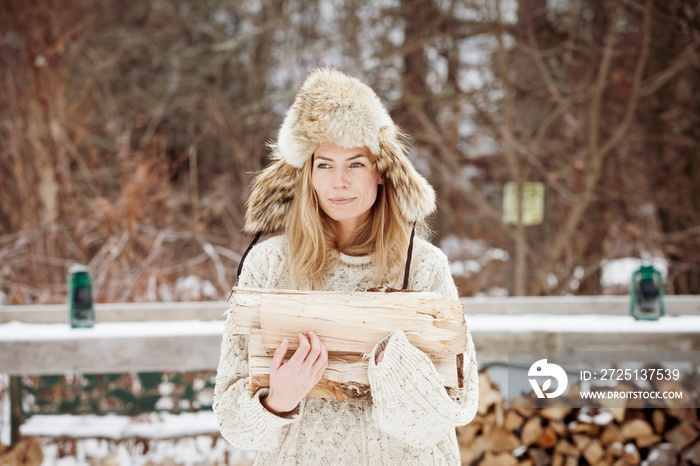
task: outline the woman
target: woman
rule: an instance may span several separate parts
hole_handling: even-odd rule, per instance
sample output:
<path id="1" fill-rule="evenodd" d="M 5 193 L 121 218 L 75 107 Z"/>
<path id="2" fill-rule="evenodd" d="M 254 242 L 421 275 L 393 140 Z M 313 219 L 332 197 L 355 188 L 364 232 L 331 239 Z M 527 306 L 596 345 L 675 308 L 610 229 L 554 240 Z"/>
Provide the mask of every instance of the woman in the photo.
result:
<path id="1" fill-rule="evenodd" d="M 238 286 L 278 289 L 361 291 L 380 286 L 437 292 L 447 299 L 459 299 L 444 253 L 427 242 L 413 236 L 414 231 L 435 208 L 435 192 L 409 161 L 398 130 L 377 96 L 367 85 L 334 69 L 319 68 L 306 78 L 283 122 L 273 153 L 274 163 L 255 178 L 248 203 L 245 231 L 258 234 L 281 230 L 285 233 L 258 244 L 245 256 Z M 305 397 L 320 379 L 327 365 L 327 349 L 313 332 L 298 335 L 299 347 L 285 363 L 289 343 L 284 340 L 275 353 L 270 368 L 270 389 L 260 389 L 252 398 L 248 392 L 247 336 L 232 336 L 230 317 L 226 324 L 215 392 L 214 409 L 223 437 L 238 448 L 259 450 L 256 464 L 304 464 L 401 465 L 460 464 L 455 427 L 470 422 L 476 412 L 478 393 L 476 360 L 470 334 L 463 358 L 461 392 L 449 397 L 430 359 L 409 342 L 399 329 L 377 344 L 370 357 L 368 374 L 373 403 L 349 403 Z"/>

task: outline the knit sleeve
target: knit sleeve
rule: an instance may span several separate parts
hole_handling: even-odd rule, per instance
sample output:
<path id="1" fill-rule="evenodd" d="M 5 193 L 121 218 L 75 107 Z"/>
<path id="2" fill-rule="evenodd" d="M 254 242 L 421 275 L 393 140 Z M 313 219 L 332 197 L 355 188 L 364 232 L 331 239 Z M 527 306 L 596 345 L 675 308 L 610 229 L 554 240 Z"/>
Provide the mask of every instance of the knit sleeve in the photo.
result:
<path id="1" fill-rule="evenodd" d="M 463 376 L 461 393 L 452 398 L 445 389 L 438 373 L 428 356 L 411 344 L 401 330 L 397 330 L 376 345 L 370 359 L 368 372 L 373 401 L 372 415 L 380 429 L 412 445 L 425 448 L 431 447 L 444 438 L 450 430 L 470 422 L 474 418 L 478 405 L 478 373 L 473 341 L 468 330 L 465 352 L 457 359 L 463 363 Z M 422 291 L 435 291 L 450 299 L 458 299 L 457 291 L 451 276 L 446 256 L 442 252 L 430 254 L 431 258 L 420 264 L 416 273 L 422 280 L 422 285 L 413 287 Z M 382 348 L 385 352 L 381 363 L 375 364 L 375 356 Z"/>
<path id="2" fill-rule="evenodd" d="M 232 321 L 230 314 L 227 318 L 221 348 L 220 360 L 217 371 L 213 408 L 220 431 L 225 439 L 238 448 L 265 451 L 272 451 L 277 448 L 288 426 L 301 416 L 301 406 L 295 414 L 288 417 L 279 417 L 269 412 L 260 402 L 260 398 L 268 393 L 268 389 L 260 389 L 252 398 L 248 390 L 250 383 L 248 360 L 248 337 L 244 335 L 232 335 Z M 239 286 L 264 287 L 267 281 L 259 270 L 252 270 L 247 260 L 239 280 Z M 250 264 L 261 263 L 267 267 L 275 264 L 265 264 L 259 250 L 257 255 L 252 250 L 249 257 L 253 259 Z"/>

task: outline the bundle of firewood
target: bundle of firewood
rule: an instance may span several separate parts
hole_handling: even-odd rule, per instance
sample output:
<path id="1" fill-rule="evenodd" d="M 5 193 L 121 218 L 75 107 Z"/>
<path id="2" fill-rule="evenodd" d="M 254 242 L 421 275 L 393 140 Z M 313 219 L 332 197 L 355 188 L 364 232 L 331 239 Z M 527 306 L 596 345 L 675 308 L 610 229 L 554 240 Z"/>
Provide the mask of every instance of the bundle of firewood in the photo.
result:
<path id="1" fill-rule="evenodd" d="M 310 393 L 311 397 L 333 398 L 343 401 L 370 401 L 371 397 L 367 373 L 369 355 L 376 344 L 396 329 L 404 330 L 410 343 L 430 356 L 448 391 L 458 388 L 458 360 L 466 345 L 466 327 L 463 302 L 444 299 L 435 293 L 374 291 L 349 293 L 234 288 L 230 309 L 234 325 L 233 333 L 249 335 L 249 370 L 251 378 L 251 392 L 269 386 L 269 367 L 275 350 L 285 338 L 289 343 L 288 358 L 298 346 L 297 334 L 312 331 L 326 344 L 329 354 L 329 365 L 322 379 Z"/>
<path id="2" fill-rule="evenodd" d="M 681 466 L 700 465 L 700 423 L 697 409 L 693 407 L 661 407 L 650 409 L 639 407 L 591 407 L 571 408 L 571 404 L 542 408 L 533 407 L 531 399 L 518 398 L 507 403 L 487 372 L 480 372 L 480 393 L 478 414 L 471 423 L 458 429 L 458 437 L 463 465 L 495 466 L 570 466 L 585 465 L 608 466 Z"/>

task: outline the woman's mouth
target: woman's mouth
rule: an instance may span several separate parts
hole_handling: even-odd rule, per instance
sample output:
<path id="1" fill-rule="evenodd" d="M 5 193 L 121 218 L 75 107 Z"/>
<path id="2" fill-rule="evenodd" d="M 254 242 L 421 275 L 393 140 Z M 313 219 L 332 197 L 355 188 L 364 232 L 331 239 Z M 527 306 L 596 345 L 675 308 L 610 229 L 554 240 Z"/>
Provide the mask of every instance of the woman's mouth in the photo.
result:
<path id="1" fill-rule="evenodd" d="M 333 198 L 328 200 L 335 205 L 345 205 L 350 203 L 356 198 Z"/>

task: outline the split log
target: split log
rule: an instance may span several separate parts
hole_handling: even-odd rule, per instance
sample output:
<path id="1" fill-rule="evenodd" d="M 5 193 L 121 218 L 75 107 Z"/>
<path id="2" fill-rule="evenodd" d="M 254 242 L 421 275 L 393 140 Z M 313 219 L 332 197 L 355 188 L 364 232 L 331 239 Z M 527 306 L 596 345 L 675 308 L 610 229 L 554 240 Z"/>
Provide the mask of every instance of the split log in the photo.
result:
<path id="1" fill-rule="evenodd" d="M 666 425 L 666 417 L 665 413 L 661 410 L 653 410 L 652 415 L 652 421 L 654 428 L 655 433 L 660 434 L 664 432 Z"/>
<path id="2" fill-rule="evenodd" d="M 495 454 L 491 453 L 487 453 L 484 458 L 479 464 L 479 466 L 518 466 L 518 460 L 506 453 Z"/>
<path id="3" fill-rule="evenodd" d="M 595 464 L 603 458 L 605 453 L 600 442 L 596 439 L 593 439 L 583 448 L 582 453 L 583 456 L 589 464 Z"/>
<path id="4" fill-rule="evenodd" d="M 630 443 L 625 445 L 625 450 L 624 454 L 622 458 L 624 464 L 626 465 L 635 466 L 641 464 L 641 456 L 638 450 L 634 444 Z"/>
<path id="5" fill-rule="evenodd" d="M 506 453 L 511 451 L 518 447 L 521 443 L 517 436 L 501 427 L 497 427 L 490 432 L 489 434 L 478 437 L 473 444 L 473 448 L 477 451 L 499 453 Z"/>
<path id="6" fill-rule="evenodd" d="M 458 440 L 460 444 L 469 444 L 475 439 L 477 435 L 482 429 L 482 425 L 478 422 L 472 421 L 472 422 L 464 426 L 457 427 L 457 434 Z"/>
<path id="7" fill-rule="evenodd" d="M 612 457 L 617 458 L 623 456 L 625 452 L 625 447 L 623 443 L 621 442 L 614 442 L 606 446 L 607 453 L 608 452 Z"/>
<path id="8" fill-rule="evenodd" d="M 618 423 L 622 423 L 624 421 L 626 414 L 626 408 L 624 407 L 610 407 L 609 406 L 608 411 L 612 413 L 614 420 L 618 422 Z"/>
<path id="9" fill-rule="evenodd" d="M 549 407 L 541 409 L 541 416 L 546 419 L 553 420 L 562 420 L 571 412 L 571 408 L 564 406 L 552 406 L 554 407 Z"/>
<path id="10" fill-rule="evenodd" d="M 543 433 L 543 429 L 541 425 L 541 421 L 539 417 L 535 416 L 530 418 L 525 424 L 522 430 L 521 439 L 523 444 L 527 446 L 533 445 L 539 440 Z"/>
<path id="11" fill-rule="evenodd" d="M 690 423 L 686 422 L 683 422 L 665 433 L 665 439 L 673 445 L 677 451 L 681 451 L 696 440 L 700 434 L 694 429 Z"/>
<path id="12" fill-rule="evenodd" d="M 284 339 L 288 339 L 290 351 L 294 351 L 298 346 L 297 334 L 312 331 L 326 344 L 329 354 L 329 365 L 322 379 L 309 393 L 309 397 L 333 398 L 343 401 L 371 401 L 371 395 L 367 373 L 369 354 L 377 343 L 396 329 L 402 329 L 410 342 L 430 357 L 448 392 L 459 390 L 459 361 L 466 345 L 466 324 L 464 316 L 464 305 L 459 301 L 443 299 L 438 294 L 421 292 L 358 292 L 350 293 L 234 288 L 230 311 L 234 324 L 233 333 L 249 335 L 249 370 L 251 378 L 251 393 L 269 385 L 269 367 L 275 350 Z"/>
<path id="13" fill-rule="evenodd" d="M 587 435 L 591 437 L 594 437 L 598 435 L 601 427 L 593 424 L 585 423 L 574 423 L 570 429 L 574 433 L 582 433 Z"/>
<path id="14" fill-rule="evenodd" d="M 546 427 L 543 431 L 537 443 L 538 446 L 544 449 L 548 449 L 554 447 L 559 440 L 557 435 L 555 431 L 549 427 Z"/>
<path id="15" fill-rule="evenodd" d="M 600 437 L 601 442 L 605 445 L 610 445 L 614 443 L 622 443 L 625 439 L 619 427 L 613 424 L 609 424 L 609 425 L 605 427 Z"/>
<path id="16" fill-rule="evenodd" d="M 686 461 L 689 464 L 700 464 L 700 442 L 697 442 L 691 447 L 682 453 L 682 460 Z"/>
<path id="17" fill-rule="evenodd" d="M 554 431 L 559 437 L 565 437 L 568 433 L 570 430 L 566 424 L 562 421 L 550 421 L 548 427 Z"/>
<path id="18" fill-rule="evenodd" d="M 556 445 L 554 451 L 564 455 L 578 458 L 580 455 L 580 449 L 575 446 L 569 442 L 565 440 L 559 440 Z"/>
<path id="19" fill-rule="evenodd" d="M 651 435 L 641 436 L 636 438 L 635 441 L 637 447 L 641 449 L 650 447 L 659 443 L 662 441 L 662 437 L 660 435 L 652 434 Z"/>
<path id="20" fill-rule="evenodd" d="M 586 448 L 591 441 L 591 439 L 589 436 L 582 434 L 573 434 L 572 437 L 574 443 L 578 448 L 582 450 Z"/>
<path id="21" fill-rule="evenodd" d="M 528 454 L 535 466 L 550 466 L 551 462 L 550 458 L 547 452 L 542 449 L 536 448 L 528 450 Z"/>
<path id="22" fill-rule="evenodd" d="M 654 434 L 652 426 L 644 420 L 640 419 L 635 419 L 624 423 L 622 427 L 621 432 L 625 440 L 636 439 L 640 437 L 645 437 Z"/>
<path id="23" fill-rule="evenodd" d="M 515 411 L 509 410 L 505 416 L 504 426 L 508 431 L 512 432 L 518 429 L 522 426 L 524 422 L 524 418 Z"/>
<path id="24" fill-rule="evenodd" d="M 696 409 L 674 408 L 668 408 L 664 411 L 670 416 L 676 419 L 681 422 L 688 422 L 694 425 L 700 430 L 700 419 L 698 419 L 698 414 Z"/>
<path id="25" fill-rule="evenodd" d="M 502 407 L 504 399 L 503 396 L 495 383 L 491 379 L 487 372 L 479 375 L 479 379 L 478 383 L 479 389 L 479 395 L 477 413 L 483 416 L 490 412 L 492 407 Z"/>
<path id="26" fill-rule="evenodd" d="M 645 460 L 645 466 L 667 466 L 677 464 L 678 453 L 677 453 L 672 445 L 667 443 L 663 443 L 651 449 Z M 699 461 L 694 464 L 700 464 L 700 461 Z"/>
<path id="27" fill-rule="evenodd" d="M 479 457 L 473 448 L 464 443 L 459 443 L 460 456 L 462 464 L 470 465 L 475 463 Z"/>

